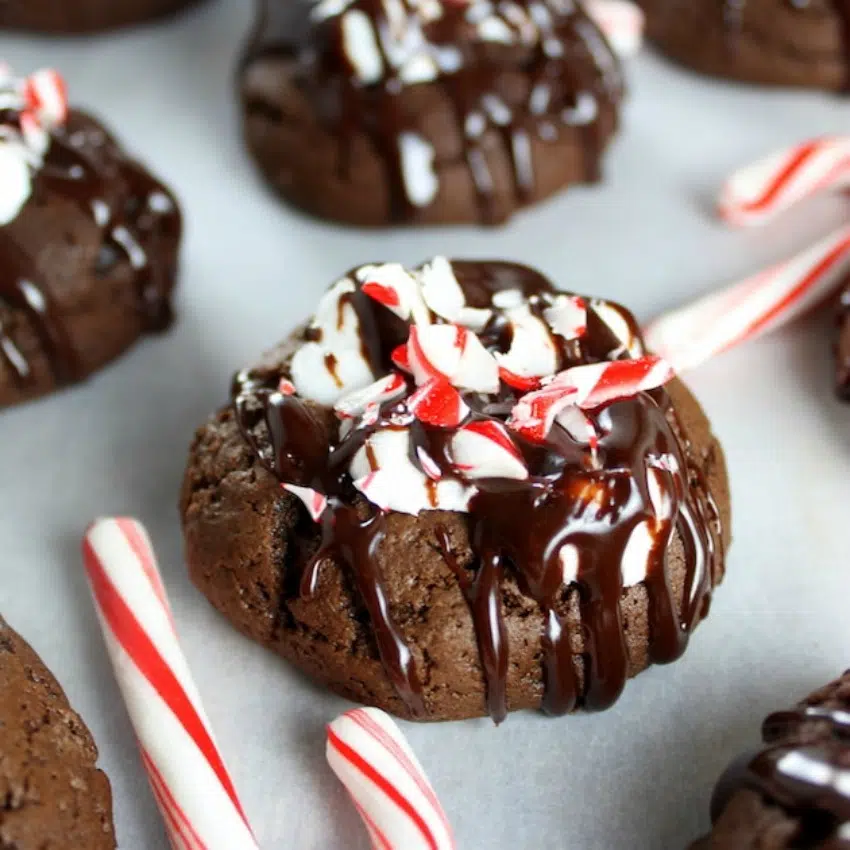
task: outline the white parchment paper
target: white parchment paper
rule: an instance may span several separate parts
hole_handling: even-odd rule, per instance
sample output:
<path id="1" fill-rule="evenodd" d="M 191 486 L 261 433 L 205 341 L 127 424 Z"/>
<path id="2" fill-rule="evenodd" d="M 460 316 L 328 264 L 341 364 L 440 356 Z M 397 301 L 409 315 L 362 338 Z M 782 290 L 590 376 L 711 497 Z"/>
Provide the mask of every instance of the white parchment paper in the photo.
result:
<path id="1" fill-rule="evenodd" d="M 93 108 L 176 189 L 184 204 L 188 226 L 179 299 L 180 322 L 169 336 L 147 342 L 85 385 L 0 416 L 0 610 L 40 651 L 90 725 L 113 783 L 118 836 L 125 850 L 167 846 L 94 619 L 80 564 L 79 538 L 89 519 L 101 513 L 129 512 L 146 522 L 157 545 L 185 647 L 228 762 L 263 847 L 308 850 L 365 850 L 369 845 L 352 808 L 325 765 L 323 725 L 347 705 L 317 690 L 278 659 L 238 636 L 189 584 L 182 565 L 176 502 L 188 442 L 196 425 L 225 399 L 231 373 L 284 335 L 311 310 L 323 288 L 351 265 L 380 258 L 414 263 L 432 255 L 515 259 L 538 266 L 564 287 L 624 301 L 643 319 L 800 249 L 848 216 L 840 199 L 817 201 L 760 232 L 731 232 L 711 216 L 711 195 L 730 169 L 780 145 L 828 132 L 850 132 L 850 102 L 815 92 L 773 92 L 696 78 L 646 54 L 629 67 L 632 93 L 603 187 L 575 190 L 521 217 L 506 229 L 363 232 L 317 223 L 282 207 L 260 184 L 239 140 L 233 64 L 252 15 L 248 0 L 218 0 L 171 24 L 111 37 L 79 41 L 1 37 L 0 55 L 22 72 L 50 64 L 65 71 L 74 103 Z M 725 443 L 732 477 L 736 537 L 726 581 L 683 661 L 652 670 L 633 682 L 616 708 L 602 715 L 560 719 L 516 714 L 499 730 L 487 721 L 404 727 L 443 799 L 463 850 L 680 850 L 706 827 L 710 787 L 733 753 L 755 741 L 761 718 L 850 667 L 850 411 L 831 396 L 831 317 L 825 313 L 713 362 L 688 377 Z"/>

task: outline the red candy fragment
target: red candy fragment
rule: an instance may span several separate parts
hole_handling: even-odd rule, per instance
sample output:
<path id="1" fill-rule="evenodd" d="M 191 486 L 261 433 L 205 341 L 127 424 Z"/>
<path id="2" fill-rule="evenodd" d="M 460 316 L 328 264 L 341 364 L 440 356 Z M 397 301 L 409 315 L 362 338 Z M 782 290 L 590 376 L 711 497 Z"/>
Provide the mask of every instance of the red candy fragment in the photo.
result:
<path id="1" fill-rule="evenodd" d="M 339 418 L 353 418 L 365 413 L 387 402 L 399 399 L 406 393 L 407 383 L 399 373 L 390 373 L 367 387 L 350 393 L 339 400 L 334 407 L 335 412 Z"/>
<path id="2" fill-rule="evenodd" d="M 35 114 L 40 123 L 47 127 L 63 124 L 66 120 L 68 111 L 66 85 L 63 78 L 54 70 L 45 69 L 38 71 L 29 77 L 24 84 L 24 96 L 27 106 L 27 110 Z"/>
<path id="3" fill-rule="evenodd" d="M 370 281 L 363 284 L 361 288 L 363 293 L 370 297 L 374 300 L 383 305 L 391 308 L 400 306 L 401 302 L 398 292 L 394 289 L 374 281 Z"/>
<path id="4" fill-rule="evenodd" d="M 529 392 L 538 388 L 541 382 L 539 378 L 531 377 L 525 377 L 516 374 L 501 366 L 499 368 L 499 376 L 501 380 L 512 388 L 525 392 Z"/>
<path id="5" fill-rule="evenodd" d="M 607 362 L 574 367 L 561 372 L 539 389 L 523 397 L 514 407 L 508 425 L 513 430 L 532 442 L 544 442 L 557 416 L 570 404 L 584 410 L 591 410 L 663 385 L 674 377 L 673 367 L 657 356 L 647 356 L 636 359 Z"/>
<path id="6" fill-rule="evenodd" d="M 469 409 L 456 389 L 446 379 L 437 377 L 430 380 L 417 389 L 407 400 L 407 406 L 411 413 L 424 423 L 435 427 L 450 428 L 457 427 L 469 414 Z"/>
<path id="7" fill-rule="evenodd" d="M 396 367 L 403 371 L 410 373 L 411 369 L 408 353 L 408 348 L 407 344 L 403 344 L 396 347 L 391 354 L 391 360 Z"/>
<path id="8" fill-rule="evenodd" d="M 460 428 L 452 438 L 451 451 L 454 468 L 466 478 L 472 480 L 487 478 L 504 478 L 522 480 L 528 478 L 528 471 L 523 458 L 504 426 L 499 422 L 492 420 L 483 420 L 472 422 Z"/>
<path id="9" fill-rule="evenodd" d="M 286 396 L 290 396 L 296 394 L 296 387 L 292 382 L 285 378 L 281 378 L 278 387 L 278 392 Z"/>

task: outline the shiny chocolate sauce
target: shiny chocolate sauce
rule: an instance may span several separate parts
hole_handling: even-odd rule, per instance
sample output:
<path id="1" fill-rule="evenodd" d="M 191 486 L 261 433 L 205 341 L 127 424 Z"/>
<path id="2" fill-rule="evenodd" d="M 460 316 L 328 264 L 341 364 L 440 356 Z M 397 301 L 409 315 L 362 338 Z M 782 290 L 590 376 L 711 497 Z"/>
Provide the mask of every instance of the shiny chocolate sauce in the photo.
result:
<path id="1" fill-rule="evenodd" d="M 645 585 L 649 603 L 650 659 L 658 664 L 674 661 L 684 651 L 691 630 L 706 613 L 722 555 L 720 517 L 696 457 L 679 424 L 667 392 L 659 390 L 616 403 L 592 413 L 601 436 L 594 452 L 556 424 L 546 445 L 531 444 L 512 434 L 530 472 L 528 480 L 480 479 L 468 513 L 469 540 L 476 557 L 472 567 L 461 565 L 447 534 L 438 529 L 435 542 L 458 581 L 472 613 L 486 683 L 489 713 L 498 722 L 506 717 L 509 650 L 501 598 L 503 578 L 510 573 L 540 608 L 546 624 L 540 636 L 545 674 L 544 710 L 557 716 L 580 708 L 600 711 L 616 701 L 630 672 L 622 610 L 624 554 L 636 527 L 645 522 L 652 542 Z M 300 578 L 300 594 L 308 598 L 315 590 L 322 565 L 331 558 L 347 570 L 367 609 L 387 675 L 413 715 L 424 716 L 422 690 L 411 651 L 393 621 L 376 556 L 385 534 L 385 516 L 355 491 L 347 467 L 373 431 L 393 427 L 410 431 L 410 460 L 419 466 L 420 448 L 446 472 L 454 474 L 448 453 L 449 433 L 416 421 L 398 401 L 384 404 L 375 423 L 354 428 L 341 437 L 322 408 L 276 390 L 281 375 L 247 371 L 235 376 L 232 402 L 242 432 L 263 465 L 283 483 L 307 486 L 327 495 L 330 503 L 322 518 L 322 546 Z M 453 262 L 453 269 L 471 307 L 489 307 L 494 291 L 520 288 L 535 306 L 535 295 L 553 291 L 547 280 L 529 268 L 506 263 Z M 389 354 L 407 335 L 407 326 L 372 299 L 355 296 L 362 337 L 377 378 L 388 371 Z M 561 343 L 561 359 L 566 367 L 620 357 L 622 343 L 591 308 L 585 337 Z M 518 392 L 504 383 L 497 395 L 463 394 L 472 418 L 506 421 Z M 491 352 L 510 345 L 503 317 L 496 315 L 478 336 Z M 681 593 L 672 588 L 669 558 L 683 557 L 687 573 Z M 573 546 L 578 565 L 576 579 L 565 582 L 561 551 Z M 568 598 L 577 592 L 580 623 L 568 619 Z M 585 638 L 581 657 L 573 642 L 579 629 Z"/>
<path id="2" fill-rule="evenodd" d="M 733 763 L 718 783 L 712 802 L 712 818 L 717 821 L 733 796 L 740 790 L 747 788 L 760 793 L 772 804 L 783 808 L 800 821 L 798 831 L 793 837 L 795 847 L 847 850 L 850 846 L 850 758 L 850 704 L 842 709 L 803 704 L 789 711 L 776 713 L 765 720 L 762 731 L 765 748 L 754 754 L 744 755 Z"/>
<path id="3" fill-rule="evenodd" d="M 595 24 L 577 4 L 567 0 L 507 0 L 490 6 L 492 16 L 504 24 L 519 10 L 537 32 L 534 41 L 509 44 L 477 37 L 474 7 L 483 8 L 484 3 L 438 2 L 443 14 L 435 20 L 422 17 L 423 0 L 353 0 L 343 14 L 310 18 L 310 4 L 263 0 L 259 22 L 245 58 L 246 66 L 266 56 L 284 55 L 296 61 L 295 80 L 325 123 L 343 140 L 339 169 L 346 176 L 353 143 L 365 133 L 382 157 L 391 194 L 393 220 L 415 221 L 419 207 L 427 202 L 413 199 L 404 175 L 403 143 L 411 135 L 430 147 L 422 116 L 411 98 L 411 89 L 420 84 L 438 87 L 456 125 L 462 157 L 472 179 L 482 222 L 497 222 L 497 186 L 491 166 L 495 157 L 509 161 L 518 205 L 532 201 L 536 184 L 534 144 L 555 142 L 565 129 L 578 130 L 583 144 L 583 175 L 586 182 L 599 180 L 601 155 L 614 128 L 623 86 L 619 63 Z M 378 80 L 362 83 L 346 45 L 344 19 L 349 12 L 365 18 L 376 37 Z M 421 82 L 403 77 L 403 62 L 416 53 L 435 66 L 434 79 Z"/>
<path id="4" fill-rule="evenodd" d="M 846 70 L 845 90 L 850 92 L 850 0 L 829 0 L 842 21 L 842 35 L 845 47 L 847 71 Z M 733 37 L 737 37 L 741 33 L 747 0 L 723 0 L 723 14 L 726 25 Z M 806 10 L 810 5 L 810 0 L 783 0 L 787 4 L 795 9 Z"/>
<path id="5" fill-rule="evenodd" d="M 139 164 L 125 156 L 97 122 L 80 112 L 72 112 L 65 126 L 51 132 L 51 142 L 42 167 L 33 174 L 32 194 L 17 219 L 0 229 L 0 354 L 22 386 L 33 380 L 33 370 L 26 352 L 17 345 L 9 322 L 9 311 L 20 314 L 36 334 L 58 385 L 84 378 L 85 370 L 71 339 L 62 309 L 40 263 L 50 264 L 44 253 L 22 247 L 20 233 L 38 221 L 36 209 L 56 203 L 71 202 L 95 223 L 101 235 L 100 251 L 92 260 L 92 274 L 107 276 L 118 263 L 128 262 L 135 280 L 135 306 L 147 331 L 164 330 L 172 320 L 169 298 L 176 274 L 177 250 L 182 228 L 179 209 L 171 193 Z M 59 246 L 70 253 L 73 245 Z"/>

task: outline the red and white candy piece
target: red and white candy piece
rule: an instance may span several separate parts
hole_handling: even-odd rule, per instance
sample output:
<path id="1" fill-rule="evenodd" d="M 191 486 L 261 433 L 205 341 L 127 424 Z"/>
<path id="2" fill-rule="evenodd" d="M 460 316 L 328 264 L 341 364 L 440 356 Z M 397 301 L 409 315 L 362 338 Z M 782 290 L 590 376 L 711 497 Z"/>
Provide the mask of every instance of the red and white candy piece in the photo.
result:
<path id="1" fill-rule="evenodd" d="M 562 294 L 555 297 L 552 304 L 544 310 L 544 318 L 555 333 L 567 340 L 577 339 L 585 335 L 587 328 L 587 303 L 583 298 L 576 296 L 568 296 Z"/>
<path id="2" fill-rule="evenodd" d="M 850 268 L 850 226 L 845 226 L 815 245 L 788 260 L 710 295 L 682 308 L 663 315 L 651 323 L 644 332 L 647 347 L 669 361 L 678 372 L 693 368 L 728 349 L 778 328 L 803 314 L 823 301 L 845 280 Z"/>
<path id="3" fill-rule="evenodd" d="M 752 226 L 764 224 L 798 203 L 821 192 L 850 188 L 850 136 L 836 136 L 809 141 L 772 154 L 759 161 L 736 172 L 723 186 L 718 206 L 720 214 L 725 220 L 736 226 Z"/>
<path id="4" fill-rule="evenodd" d="M 130 519 L 100 519 L 89 528 L 83 542 L 84 563 L 109 655 L 141 749 L 142 759 L 174 850 L 256 850 L 257 845 L 221 756 L 185 658 L 178 643 L 173 619 L 147 533 L 139 523 Z"/>
<path id="5" fill-rule="evenodd" d="M 55 70 L 45 69 L 34 72 L 24 83 L 24 96 L 26 104 L 26 111 L 33 113 L 41 125 L 47 129 L 61 125 L 66 121 L 68 112 L 67 89 L 64 79 Z"/>
<path id="6" fill-rule="evenodd" d="M 494 393 L 498 391 L 499 385 L 498 365 L 492 354 L 485 349 L 479 338 L 465 327 L 451 324 L 411 326 L 407 350 L 408 364 L 417 384 L 422 385 L 436 379 L 446 381 L 458 388 L 475 392 Z"/>
<path id="7" fill-rule="evenodd" d="M 605 362 L 573 367 L 558 374 L 539 389 L 522 397 L 513 408 L 507 427 L 533 442 L 544 442 L 558 416 L 567 406 L 575 406 L 583 410 L 592 410 L 661 386 L 673 378 L 674 373 L 669 363 L 656 356 L 648 356 L 637 359 Z"/>
<path id="8" fill-rule="evenodd" d="M 407 383 L 402 376 L 396 373 L 390 373 L 364 389 L 352 392 L 348 394 L 338 401 L 334 407 L 335 412 L 339 418 L 348 419 L 360 416 L 368 409 L 401 398 L 405 395 L 407 388 Z"/>
<path id="9" fill-rule="evenodd" d="M 588 0 L 585 4 L 587 12 L 600 28 L 617 54 L 625 59 L 638 53 L 642 46 L 645 23 L 645 17 L 639 6 L 628 0 Z"/>
<path id="10" fill-rule="evenodd" d="M 363 266 L 356 271 L 355 275 L 360 283 L 362 292 L 389 309 L 401 319 L 425 325 L 430 324 L 431 317 L 420 290 L 419 282 L 399 263 L 385 263 L 387 264 Z"/>
<path id="11" fill-rule="evenodd" d="M 328 505 L 327 497 L 311 488 L 285 483 L 281 485 L 283 489 L 295 496 L 304 504 L 312 520 L 318 523 L 321 519 Z"/>
<path id="12" fill-rule="evenodd" d="M 327 727 L 327 759 L 332 769 L 348 791 L 369 833 L 374 850 L 454 850 L 456 846 L 451 827 L 440 803 L 418 760 L 397 726 L 385 713 L 373 708 L 358 708 L 339 717 Z"/>
<path id="13" fill-rule="evenodd" d="M 506 315 L 511 324 L 512 334 L 510 348 L 506 354 L 496 353 L 495 358 L 500 370 L 500 375 L 505 382 L 520 389 L 526 389 L 536 384 L 541 378 L 554 374 L 559 367 L 559 353 L 548 326 L 530 310 L 526 304 L 507 311 Z"/>
<path id="14" fill-rule="evenodd" d="M 454 468 L 461 476 L 470 481 L 488 478 L 500 478 L 522 480 L 528 479 L 529 473 L 521 454 L 503 425 L 494 420 L 472 421 L 459 429 L 452 437 L 450 449 Z"/>
<path id="15" fill-rule="evenodd" d="M 453 428 L 459 425 L 466 419 L 470 412 L 459 392 L 446 380 L 440 377 L 435 377 L 420 386 L 407 400 L 406 405 L 409 411 L 418 419 L 424 423 L 432 426 L 446 428 Z"/>
<path id="16" fill-rule="evenodd" d="M 422 268 L 420 275 L 422 295 L 427 305 L 433 313 L 450 322 L 461 325 L 477 332 L 483 329 L 492 316 L 492 311 L 484 308 L 474 308 L 467 305 L 465 295 L 455 275 L 450 262 L 445 257 L 436 257 Z"/>

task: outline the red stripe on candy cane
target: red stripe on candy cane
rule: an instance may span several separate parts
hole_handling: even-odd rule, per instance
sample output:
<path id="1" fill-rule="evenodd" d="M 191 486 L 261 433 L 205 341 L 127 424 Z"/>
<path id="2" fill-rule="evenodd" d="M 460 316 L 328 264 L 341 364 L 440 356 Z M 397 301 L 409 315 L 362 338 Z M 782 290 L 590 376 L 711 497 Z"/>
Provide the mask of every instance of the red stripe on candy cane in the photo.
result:
<path id="1" fill-rule="evenodd" d="M 161 579 L 150 555 L 150 546 L 141 533 L 136 523 L 126 518 L 116 518 L 115 523 L 125 537 L 128 544 L 137 558 L 152 587 L 173 625 L 173 617 Z"/>
<path id="2" fill-rule="evenodd" d="M 393 850 L 391 843 L 365 809 L 352 798 L 354 806 L 366 826 L 373 843 L 374 850 Z"/>
<path id="3" fill-rule="evenodd" d="M 416 827 L 430 850 L 440 850 L 436 838 L 428 825 L 404 795 L 388 780 L 358 753 L 337 736 L 329 726 L 327 732 L 329 744 L 335 751 L 381 791 Z M 396 850 L 405 850 L 405 848 L 396 848 Z"/>
<path id="4" fill-rule="evenodd" d="M 840 229 L 823 241 L 782 263 L 656 319 L 644 330 L 647 346 L 671 361 L 679 372 L 695 367 L 714 356 L 790 322 L 825 300 L 842 281 L 850 266 L 850 226 Z"/>
<path id="5" fill-rule="evenodd" d="M 765 159 L 740 169 L 723 185 L 718 206 L 720 215 L 733 225 L 746 226 L 761 224 L 803 200 L 822 192 L 850 185 L 850 137 L 829 137 L 810 141 L 794 146 L 787 151 L 773 154 Z"/>
<path id="6" fill-rule="evenodd" d="M 395 758 L 403 769 L 410 777 L 431 805 L 446 828 L 447 832 L 451 833 L 451 828 L 442 807 L 429 783 L 425 780 L 420 771 L 400 744 L 393 738 L 362 709 L 355 709 L 346 715 L 371 736 Z"/>
<path id="7" fill-rule="evenodd" d="M 178 822 L 181 834 L 190 850 L 206 850 L 206 845 L 194 828 L 183 810 L 173 795 L 169 787 L 157 766 L 146 750 L 142 749 L 142 758 L 152 782 L 156 782 L 159 787 L 161 796 L 167 804 L 169 809 Z"/>
<path id="8" fill-rule="evenodd" d="M 83 544 L 84 561 L 94 595 L 102 613 L 115 638 L 183 727 L 205 758 L 247 827 L 248 822 L 218 751 L 195 708 L 178 680 L 111 581 L 91 543 L 86 539 Z"/>
<path id="9" fill-rule="evenodd" d="M 161 776 L 156 770 L 154 765 L 148 754 L 142 748 L 141 752 L 143 764 L 147 773 L 151 789 L 157 804 L 164 817 L 166 827 L 173 847 L 185 850 L 204 850 L 203 844 L 192 840 L 191 836 L 187 834 L 180 822 L 178 815 L 170 801 L 164 781 Z"/>
<path id="10" fill-rule="evenodd" d="M 158 808 L 162 815 L 170 846 L 175 850 L 192 850 L 187 845 L 180 834 L 175 820 L 172 814 L 169 810 L 157 787 L 151 781 L 150 785 L 153 796 Z"/>

